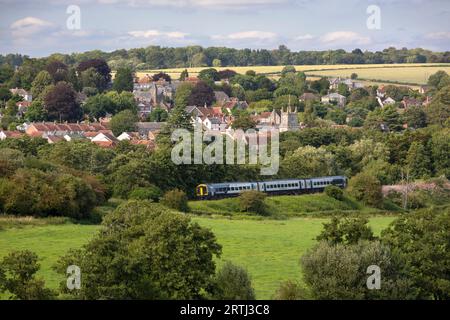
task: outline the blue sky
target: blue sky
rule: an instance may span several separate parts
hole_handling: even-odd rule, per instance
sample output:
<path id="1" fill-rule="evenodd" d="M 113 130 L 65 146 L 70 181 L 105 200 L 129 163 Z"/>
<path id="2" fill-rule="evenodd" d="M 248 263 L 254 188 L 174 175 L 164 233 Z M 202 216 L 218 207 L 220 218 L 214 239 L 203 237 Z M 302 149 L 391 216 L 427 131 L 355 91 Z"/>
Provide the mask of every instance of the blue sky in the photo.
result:
<path id="1" fill-rule="evenodd" d="M 171 46 L 199 45 L 206 46 L 223 46 L 239 48 L 261 48 L 272 49 L 283 43 L 293 50 L 360 49 L 380 50 L 390 46 L 411 48 L 420 47 L 438 51 L 450 51 L 450 0 L 235 0 L 44 0 L 40 1 L 20 0 L 0 0 L 0 53 L 21 53 L 33 56 L 43 56 L 56 52 L 68 53 L 99 49 L 107 51 L 152 45 Z M 65 11 L 69 5 L 77 5 L 81 11 L 81 29 L 69 30 L 65 24 L 69 16 Z M 369 17 L 367 7 L 374 4 L 380 8 L 380 29 L 369 29 L 366 22 Z"/>

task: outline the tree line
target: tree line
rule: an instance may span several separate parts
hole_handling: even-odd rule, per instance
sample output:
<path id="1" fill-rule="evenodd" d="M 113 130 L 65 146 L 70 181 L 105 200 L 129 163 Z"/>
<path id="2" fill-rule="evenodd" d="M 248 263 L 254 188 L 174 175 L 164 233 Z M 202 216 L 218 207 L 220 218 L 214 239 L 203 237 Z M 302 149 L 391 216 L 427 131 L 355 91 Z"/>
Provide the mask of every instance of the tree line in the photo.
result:
<path id="1" fill-rule="evenodd" d="M 238 49 L 222 47 L 212 47 L 204 48 L 200 46 L 192 46 L 173 48 L 169 47 L 151 46 L 145 48 L 121 49 L 110 52 L 95 50 L 81 53 L 63 54 L 58 53 L 39 60 L 44 60 L 57 58 L 67 64 L 74 65 L 89 59 L 105 59 L 112 69 L 116 70 L 121 67 L 130 67 L 140 70 L 172 68 L 195 67 L 256 66 L 289 65 L 375 64 L 408 63 L 450 63 L 450 52 L 435 52 L 419 48 L 413 49 L 402 48 L 398 49 L 391 47 L 377 52 L 365 51 L 357 48 L 349 52 L 342 49 L 322 51 L 292 51 L 284 45 L 280 45 L 277 49 L 272 50 L 260 49 Z M 19 54 L 0 55 L 0 65 L 19 66 L 23 64 L 28 60 L 33 59 L 28 56 Z"/>

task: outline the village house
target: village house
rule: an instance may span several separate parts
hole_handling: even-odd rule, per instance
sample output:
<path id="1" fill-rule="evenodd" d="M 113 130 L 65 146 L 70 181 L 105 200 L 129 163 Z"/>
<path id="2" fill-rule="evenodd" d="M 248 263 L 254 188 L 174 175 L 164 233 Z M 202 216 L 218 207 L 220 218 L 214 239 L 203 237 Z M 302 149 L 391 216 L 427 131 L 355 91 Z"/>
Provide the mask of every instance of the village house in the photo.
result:
<path id="1" fill-rule="evenodd" d="M 214 91 L 216 103 L 221 106 L 228 102 L 230 102 L 230 98 L 225 92 L 221 91 Z"/>
<path id="2" fill-rule="evenodd" d="M 329 89 L 332 90 L 337 90 L 340 84 L 344 84 L 351 90 L 359 88 L 363 88 L 364 86 L 362 83 L 354 81 L 350 79 L 342 79 L 339 77 L 337 78 L 333 78 L 329 79 L 330 84 Z"/>
<path id="3" fill-rule="evenodd" d="M 138 122 L 137 125 L 137 131 L 142 139 L 147 139 L 154 140 L 161 130 L 164 125 L 166 125 L 166 122 Z"/>
<path id="4" fill-rule="evenodd" d="M 16 95 L 18 95 L 23 98 L 23 100 L 28 102 L 32 102 L 32 94 L 24 89 L 20 88 L 13 88 L 15 89 L 10 89 L 11 94 Z"/>
<path id="5" fill-rule="evenodd" d="M 315 101 L 319 100 L 319 96 L 313 93 L 305 93 L 300 96 L 299 101 L 305 103 L 309 101 Z"/>
<path id="6" fill-rule="evenodd" d="M 36 122 L 34 123 L 25 123 L 21 126 L 27 135 L 34 137 L 53 136 L 58 136 L 63 137 L 66 135 L 72 136 L 73 135 L 79 135 L 84 136 L 88 132 L 99 132 L 103 130 L 110 131 L 103 123 L 65 123 L 43 122 Z"/>
<path id="7" fill-rule="evenodd" d="M 337 93 L 331 93 L 327 95 L 326 95 L 321 98 L 321 102 L 324 103 L 329 104 L 336 103 L 338 106 L 343 107 L 345 106 L 346 102 L 346 97 Z"/>
<path id="8" fill-rule="evenodd" d="M 381 108 L 385 107 L 387 105 L 395 104 L 396 102 L 395 100 L 389 97 L 385 98 L 377 97 L 377 101 Z"/>
<path id="9" fill-rule="evenodd" d="M 0 141 L 2 141 L 8 138 L 19 138 L 23 136 L 24 135 L 22 132 L 18 131 L 14 131 L 0 130 Z"/>
<path id="10" fill-rule="evenodd" d="M 95 137 L 91 139 L 91 142 L 101 147 L 107 148 L 111 148 L 115 146 L 118 142 L 117 138 L 111 133 L 105 132 L 99 132 Z"/>
<path id="11" fill-rule="evenodd" d="M 421 101 L 417 99 L 408 97 L 404 97 L 400 104 L 402 104 L 404 109 L 408 109 L 409 107 L 416 106 L 421 106 L 423 105 L 422 101 Z"/>

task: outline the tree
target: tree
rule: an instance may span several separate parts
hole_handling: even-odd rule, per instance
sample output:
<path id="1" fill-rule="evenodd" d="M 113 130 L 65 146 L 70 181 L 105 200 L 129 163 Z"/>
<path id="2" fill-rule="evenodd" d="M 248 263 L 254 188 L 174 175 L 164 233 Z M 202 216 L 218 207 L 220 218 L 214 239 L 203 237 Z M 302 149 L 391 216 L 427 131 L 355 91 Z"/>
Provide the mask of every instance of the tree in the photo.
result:
<path id="1" fill-rule="evenodd" d="M 156 122 L 164 122 L 168 119 L 169 115 L 165 110 L 159 107 L 153 109 L 149 116 L 149 121 Z"/>
<path id="2" fill-rule="evenodd" d="M 111 129 L 115 136 L 118 136 L 124 132 L 132 132 L 136 131 L 136 124 L 139 120 L 138 115 L 133 112 L 130 110 L 124 110 L 113 116 L 110 122 L 110 125 Z"/>
<path id="3" fill-rule="evenodd" d="M 194 106 L 211 106 L 215 100 L 215 95 L 213 90 L 207 83 L 203 81 L 199 81 L 192 89 L 190 96 L 189 95 L 188 101 L 189 105 Z"/>
<path id="4" fill-rule="evenodd" d="M 61 285 L 62 290 L 81 299 L 91 300 L 96 299 L 200 299 L 210 285 L 215 271 L 214 258 L 220 256 L 221 248 L 212 232 L 191 221 L 189 217 L 175 213 L 159 205 L 145 201 L 129 201 L 121 205 L 113 212 L 104 217 L 102 230 L 86 245 L 81 250 L 72 250 L 59 260 L 56 269 L 60 274 L 65 274 L 68 265 L 77 264 L 83 271 L 83 279 L 80 290 L 67 291 L 64 281 Z"/>
<path id="5" fill-rule="evenodd" d="M 222 80 L 226 79 L 229 80 L 233 78 L 233 77 L 237 75 L 236 71 L 228 69 L 226 69 L 218 72 L 219 79 Z"/>
<path id="6" fill-rule="evenodd" d="M 446 86 L 450 85 L 450 76 L 445 71 L 442 70 L 438 71 L 429 77 L 428 82 L 427 84 L 437 89 L 438 90 L 440 90 Z"/>
<path id="7" fill-rule="evenodd" d="M 255 300 L 255 295 L 248 272 L 244 268 L 235 265 L 228 261 L 222 266 L 222 267 L 216 275 L 214 281 L 212 298 L 215 300 Z"/>
<path id="8" fill-rule="evenodd" d="M 241 129 L 245 131 L 249 129 L 254 129 L 256 126 L 256 122 L 252 119 L 250 115 L 240 113 L 235 119 L 232 124 L 231 127 L 234 129 Z"/>
<path id="9" fill-rule="evenodd" d="M 96 80 L 96 88 L 101 92 L 105 90 L 109 87 L 111 80 L 111 70 L 105 60 L 101 59 L 91 59 L 80 62 L 77 68 L 78 72 L 82 73 L 90 69 L 94 69 L 98 76 Z"/>
<path id="10" fill-rule="evenodd" d="M 171 131 L 177 129 L 185 129 L 191 131 L 193 130 L 193 126 L 191 122 L 191 116 L 186 112 L 186 108 L 184 107 L 176 106 L 171 112 L 169 115 L 167 123 L 168 127 Z"/>
<path id="11" fill-rule="evenodd" d="M 428 122 L 430 124 L 434 124 L 438 125 L 442 127 L 444 126 L 446 121 L 450 118 L 450 84 L 449 86 L 444 87 L 435 94 L 431 103 L 426 110 Z"/>
<path id="12" fill-rule="evenodd" d="M 450 139 L 448 138 L 450 134 L 450 129 L 443 129 L 433 134 L 431 141 L 431 148 L 433 163 L 435 170 L 436 174 L 440 175 L 444 175 L 445 177 L 450 178 L 450 157 L 448 156 L 450 153 Z"/>
<path id="13" fill-rule="evenodd" d="M 382 232 L 382 239 L 385 244 L 391 247 L 392 252 L 397 253 L 401 258 L 405 260 L 410 269 L 408 274 L 419 289 L 419 294 L 422 299 L 436 299 L 448 300 L 450 297 L 450 280 L 448 272 L 448 266 L 450 263 L 450 250 L 448 250 L 450 239 L 450 212 L 448 208 L 446 209 L 427 209 L 415 211 L 409 213 L 396 219 L 390 226 L 390 227 Z"/>
<path id="14" fill-rule="evenodd" d="M 378 207 L 382 206 L 382 201 L 383 197 L 381 189 L 381 184 L 379 180 L 375 177 L 366 173 L 362 172 L 355 176 L 350 179 L 349 184 L 349 193 L 357 200 L 362 202 L 367 205 Z"/>
<path id="15" fill-rule="evenodd" d="M 324 176 L 333 175 L 336 171 L 335 159 L 332 153 L 328 151 L 323 147 L 316 148 L 309 145 L 304 147 L 299 148 L 287 156 L 282 160 L 280 170 L 282 177 L 289 178 L 304 178 L 314 176 Z"/>
<path id="16" fill-rule="evenodd" d="M 409 108 L 405 111 L 404 116 L 405 121 L 408 126 L 408 128 L 412 128 L 417 129 L 426 127 L 427 123 L 427 120 L 426 113 L 421 106 L 413 106 L 411 107 L 407 107 Z"/>
<path id="17" fill-rule="evenodd" d="M 97 120 L 101 118 L 106 116 L 108 113 L 111 114 L 115 112 L 115 106 L 111 98 L 104 94 L 99 94 L 92 96 L 87 99 L 84 104 L 84 112 L 88 115 L 90 119 Z"/>
<path id="18" fill-rule="evenodd" d="M 182 191 L 178 189 L 174 189 L 169 191 L 165 193 L 161 200 L 161 203 L 166 206 L 173 209 L 183 212 L 187 212 L 190 210 L 188 204 L 188 199 L 185 193 L 185 192 Z"/>
<path id="19" fill-rule="evenodd" d="M 42 101 L 38 100 L 33 100 L 33 101 L 25 114 L 25 118 L 27 121 L 34 122 L 46 121 L 48 117 L 47 112 Z"/>
<path id="20" fill-rule="evenodd" d="M 303 278 L 313 298 L 321 300 L 357 300 L 380 299 L 392 300 L 401 299 L 416 299 L 418 295 L 417 289 L 409 278 L 405 268 L 405 264 L 396 252 L 392 252 L 389 247 L 377 241 L 362 241 L 352 245 L 336 244 L 321 241 L 300 258 L 303 274 Z M 366 283 L 368 279 L 367 268 L 372 265 L 377 265 L 382 271 L 381 289 L 377 290 L 368 290 Z"/>
<path id="21" fill-rule="evenodd" d="M 164 79 L 166 81 L 170 83 L 172 81 L 171 77 L 167 73 L 161 72 L 159 73 L 157 73 L 152 76 L 152 80 L 155 81 L 155 82 L 161 80 L 159 79 Z"/>
<path id="22" fill-rule="evenodd" d="M 185 81 L 189 76 L 189 74 L 187 70 L 188 69 L 185 69 L 181 72 L 179 80 L 181 81 Z"/>
<path id="23" fill-rule="evenodd" d="M 297 72 L 295 67 L 293 66 L 286 66 L 282 69 L 281 74 L 281 76 L 285 76 L 288 73 L 295 73 Z"/>
<path id="24" fill-rule="evenodd" d="M 142 187 L 134 189 L 132 192 L 131 191 L 128 197 L 129 199 L 138 200 L 149 200 L 155 202 L 159 202 L 160 197 L 163 195 L 161 189 L 157 187 L 154 185 L 150 185 L 144 188 Z"/>
<path id="25" fill-rule="evenodd" d="M 67 81 L 67 78 L 68 68 L 66 64 L 60 61 L 56 60 L 54 60 L 49 63 L 46 67 L 46 71 L 49 73 L 52 78 L 54 83 L 56 83 L 62 81 Z"/>
<path id="26" fill-rule="evenodd" d="M 36 272 L 41 268 L 37 261 L 38 259 L 36 254 L 28 250 L 22 251 L 12 251 L 0 261 L 0 292 L 10 294 L 9 299 L 32 300 L 50 300 L 55 298 L 56 296 L 55 292 L 45 287 L 45 281 L 35 277 Z"/>
<path id="27" fill-rule="evenodd" d="M 113 90 L 118 91 L 116 92 L 121 93 L 123 91 L 127 91 L 132 92 L 133 90 L 133 84 L 134 80 L 133 76 L 133 72 L 130 68 L 124 67 L 126 68 L 119 68 L 116 73 L 113 84 Z"/>
<path id="28" fill-rule="evenodd" d="M 180 84 L 176 91 L 174 101 L 176 107 L 182 107 L 184 108 L 189 105 L 189 99 L 193 90 L 194 86 L 191 82 L 185 82 Z"/>
<path id="29" fill-rule="evenodd" d="M 34 100 L 39 99 L 44 91 L 44 89 L 52 84 L 53 80 L 52 76 L 46 71 L 41 71 L 41 73 L 40 71 L 34 80 L 33 79 L 31 91 Z"/>
<path id="30" fill-rule="evenodd" d="M 65 82 L 58 82 L 57 84 L 50 88 L 48 92 L 44 95 L 44 106 L 48 116 L 48 120 L 67 121 L 76 121 L 80 119 L 82 115 L 82 109 L 77 101 L 76 94 L 71 85 Z"/>
<path id="31" fill-rule="evenodd" d="M 416 179 L 425 178 L 429 177 L 431 173 L 430 168 L 431 164 L 430 162 L 429 153 L 421 142 L 414 141 L 411 145 L 408 152 L 406 160 L 407 167 L 409 171 L 409 174 L 412 179 Z"/>
<path id="32" fill-rule="evenodd" d="M 358 74 L 354 73 L 352 73 L 350 77 L 352 80 L 356 80 L 358 78 Z"/>
<path id="33" fill-rule="evenodd" d="M 344 97 L 349 97 L 350 95 L 350 91 L 348 86 L 344 83 L 339 83 L 338 85 L 337 92 L 341 95 L 346 96 Z"/>
<path id="34" fill-rule="evenodd" d="M 333 244 L 357 244 L 359 241 L 364 240 L 372 241 L 372 240 L 376 239 L 369 225 L 368 227 L 369 220 L 365 217 L 351 218 L 340 219 L 336 217 L 333 217 L 330 223 L 323 223 L 323 229 L 320 235 L 315 238 L 319 241 L 323 240 Z"/>
<path id="35" fill-rule="evenodd" d="M 269 214 L 267 206 L 265 202 L 266 195 L 262 192 L 251 190 L 249 191 L 245 191 L 240 194 L 239 199 L 239 207 L 242 212 L 251 212 L 255 213 L 259 215 L 267 215 Z"/>
<path id="36" fill-rule="evenodd" d="M 216 60 L 215 58 L 212 62 L 212 66 L 215 67 L 220 67 L 222 66 L 222 62 L 221 60 L 216 58 Z"/>
<path id="37" fill-rule="evenodd" d="M 214 82 L 220 80 L 219 75 L 217 70 L 213 68 L 206 68 L 208 69 L 204 69 L 199 72 L 198 77 L 201 80 L 211 85 L 215 83 Z"/>

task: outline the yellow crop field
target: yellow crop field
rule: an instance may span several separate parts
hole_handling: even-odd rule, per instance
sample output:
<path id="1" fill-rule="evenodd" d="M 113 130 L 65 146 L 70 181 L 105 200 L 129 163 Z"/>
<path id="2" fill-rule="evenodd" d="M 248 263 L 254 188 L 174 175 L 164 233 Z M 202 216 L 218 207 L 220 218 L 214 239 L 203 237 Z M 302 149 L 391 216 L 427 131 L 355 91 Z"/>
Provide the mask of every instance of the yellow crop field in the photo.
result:
<path id="1" fill-rule="evenodd" d="M 443 70 L 450 74 L 450 64 L 379 64 L 347 65 L 301 65 L 295 66 L 296 70 L 305 72 L 310 80 L 320 76 L 333 77 L 349 77 L 353 73 L 357 73 L 360 79 L 364 79 L 368 83 L 375 83 L 392 82 L 408 84 L 425 84 L 429 76 L 439 70 Z M 221 67 L 215 69 L 220 70 L 230 69 L 244 75 L 247 71 L 251 70 L 261 74 L 267 74 L 276 79 L 278 73 L 280 73 L 284 66 L 248 66 L 244 67 Z M 182 71 L 187 69 L 190 76 L 197 76 L 200 71 L 207 68 L 201 67 L 196 68 L 175 68 L 156 70 L 150 70 L 137 72 L 137 76 L 140 77 L 147 75 L 152 75 L 159 72 L 163 72 L 167 73 L 174 79 L 178 79 Z"/>
<path id="2" fill-rule="evenodd" d="M 385 81 L 412 84 L 426 84 L 429 76 L 440 70 L 443 70 L 450 74 L 450 65 L 442 66 L 425 67 L 421 66 L 411 67 L 395 67 L 373 68 L 367 68 L 363 69 L 359 68 L 352 69 L 317 71 L 307 72 L 307 75 L 314 76 L 339 77 L 349 78 L 352 73 L 357 73 L 359 78 L 362 79 L 376 81 Z"/>

